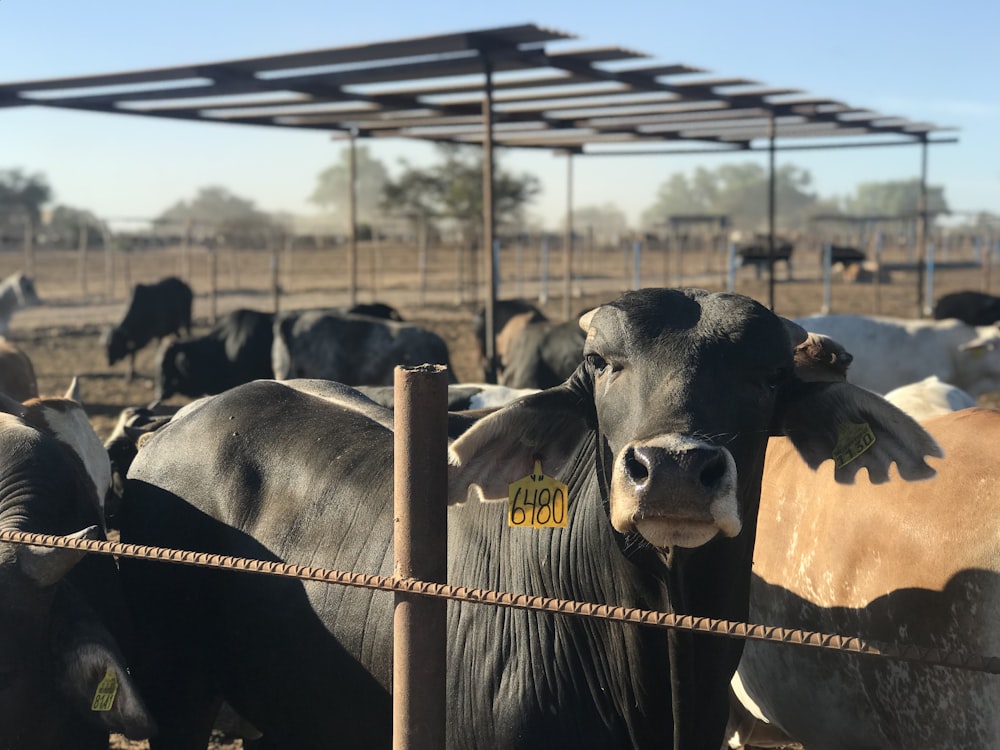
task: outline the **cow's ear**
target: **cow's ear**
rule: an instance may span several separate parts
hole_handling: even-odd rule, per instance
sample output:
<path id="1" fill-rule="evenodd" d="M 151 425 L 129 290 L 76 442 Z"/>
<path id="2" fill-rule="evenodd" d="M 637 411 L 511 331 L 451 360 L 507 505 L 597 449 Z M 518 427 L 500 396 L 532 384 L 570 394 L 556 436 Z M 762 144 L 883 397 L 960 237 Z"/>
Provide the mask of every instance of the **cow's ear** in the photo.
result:
<path id="1" fill-rule="evenodd" d="M 55 664 L 54 676 L 61 691 L 81 716 L 89 717 L 90 723 L 135 739 L 148 738 L 155 730 L 155 724 L 134 683 L 115 639 L 86 602 L 82 601 L 75 592 L 64 590 L 57 599 L 52 613 L 53 625 L 50 629 L 50 648 Z"/>
<path id="2" fill-rule="evenodd" d="M 532 473 L 535 459 L 541 460 L 542 472 L 565 482 L 570 468 L 569 463 L 582 440 L 586 440 L 590 431 L 578 395 L 562 385 L 523 398 L 483 418 L 451 444 L 449 451 L 449 504 L 461 503 L 472 497 L 487 501 L 500 501 L 508 498 L 508 486 Z"/>
<path id="3" fill-rule="evenodd" d="M 901 478 L 911 480 L 930 478 L 937 472 L 924 461 L 927 456 L 943 457 L 943 452 L 935 440 L 913 419 L 879 395 L 845 382 L 823 383 L 803 383 L 782 414 L 778 432 L 788 436 L 808 465 L 814 469 L 828 459 L 835 460 L 835 481 L 850 485 L 861 467 L 867 468 L 870 482 L 878 484 L 889 480 L 889 466 L 896 462 Z"/>

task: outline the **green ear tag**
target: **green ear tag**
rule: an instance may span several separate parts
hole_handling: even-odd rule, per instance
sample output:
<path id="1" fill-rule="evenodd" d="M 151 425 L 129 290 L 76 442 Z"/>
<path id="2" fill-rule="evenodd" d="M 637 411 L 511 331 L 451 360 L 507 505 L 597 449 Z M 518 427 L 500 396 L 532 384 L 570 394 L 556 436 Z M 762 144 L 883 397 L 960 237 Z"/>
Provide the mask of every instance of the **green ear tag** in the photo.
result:
<path id="1" fill-rule="evenodd" d="M 116 675 L 112 667 L 107 667 L 105 675 L 97 687 L 92 704 L 91 710 L 97 712 L 105 712 L 111 710 L 118 690 L 118 683 Z"/>
<path id="2" fill-rule="evenodd" d="M 833 457 L 837 468 L 842 468 L 858 458 L 874 445 L 876 438 L 868 423 L 866 422 L 860 424 L 846 423 L 840 427 L 837 437 L 837 442 L 833 451 Z"/>
<path id="3" fill-rule="evenodd" d="M 567 524 L 567 511 L 568 489 L 567 485 L 543 474 L 540 459 L 535 458 L 533 473 L 509 485 L 508 516 L 508 525 L 514 527 L 544 528 L 549 527 L 565 528 Z"/>

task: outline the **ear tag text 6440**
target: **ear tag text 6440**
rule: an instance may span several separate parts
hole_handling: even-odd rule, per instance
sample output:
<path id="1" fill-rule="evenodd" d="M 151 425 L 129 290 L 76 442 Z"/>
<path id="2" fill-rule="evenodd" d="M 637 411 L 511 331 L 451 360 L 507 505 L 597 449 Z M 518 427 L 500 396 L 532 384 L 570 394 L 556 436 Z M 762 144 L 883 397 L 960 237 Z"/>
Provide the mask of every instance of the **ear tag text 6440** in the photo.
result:
<path id="1" fill-rule="evenodd" d="M 112 667 L 107 667 L 105 675 L 98 685 L 92 703 L 91 710 L 97 712 L 103 712 L 110 711 L 113 705 L 118 689 L 118 683 L 116 675 Z"/>
<path id="2" fill-rule="evenodd" d="M 514 527 L 545 528 L 563 528 L 567 527 L 568 491 L 567 485 L 552 477 L 544 476 L 540 459 L 536 458 L 534 462 L 534 468 L 531 474 L 509 485 L 508 514 L 508 525 Z"/>

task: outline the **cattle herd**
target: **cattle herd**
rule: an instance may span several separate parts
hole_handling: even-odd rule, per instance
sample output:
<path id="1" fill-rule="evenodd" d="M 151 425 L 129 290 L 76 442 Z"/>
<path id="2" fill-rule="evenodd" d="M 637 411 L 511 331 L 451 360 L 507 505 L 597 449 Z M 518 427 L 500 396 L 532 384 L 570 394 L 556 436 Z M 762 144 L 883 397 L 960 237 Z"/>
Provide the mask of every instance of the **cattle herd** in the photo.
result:
<path id="1" fill-rule="evenodd" d="M 498 300 L 491 348 L 482 310 L 473 323 L 481 367 L 498 382 L 449 384 L 448 583 L 455 585 L 840 634 L 971 655 L 999 657 L 1000 476 L 991 435 L 1000 440 L 1000 412 L 976 406 L 977 397 L 1000 390 L 1000 300 L 971 291 L 943 296 L 931 321 L 837 315 L 784 319 L 748 297 L 693 289 L 645 289 L 622 294 L 567 321 L 554 321 L 526 300 Z M 192 335 L 192 289 L 172 277 L 134 287 L 122 319 L 101 339 L 109 369 L 126 359 L 124 378 L 134 378 L 136 352 L 155 347 L 154 400 L 127 408 L 102 444 L 73 382 L 62 397 L 40 397 L 32 362 L 14 341 L 0 336 L 0 528 L 191 550 L 387 576 L 393 575 L 393 372 L 396 365 L 451 364 L 447 342 L 383 304 L 277 313 L 240 308 L 220 317 L 205 335 Z M 361 589 L 2 542 L 0 550 L 0 750 L 106 750 L 112 733 L 149 741 L 150 750 L 204 750 L 215 727 L 260 750 L 389 747 L 392 743 L 392 596 Z M 455 602 L 448 604 L 448 748 L 651 747 L 716 750 L 728 747 L 883 748 L 983 748 L 1000 746 L 1000 676 L 984 672 Z M 566 485 L 565 527 L 532 529 L 508 524 L 508 488 L 538 468 Z M 29 277 L 18 273 L 0 283 L 0 320 L 6 333 L 16 309 L 41 302 Z M 174 413 L 163 405 L 177 395 L 189 401 Z"/>

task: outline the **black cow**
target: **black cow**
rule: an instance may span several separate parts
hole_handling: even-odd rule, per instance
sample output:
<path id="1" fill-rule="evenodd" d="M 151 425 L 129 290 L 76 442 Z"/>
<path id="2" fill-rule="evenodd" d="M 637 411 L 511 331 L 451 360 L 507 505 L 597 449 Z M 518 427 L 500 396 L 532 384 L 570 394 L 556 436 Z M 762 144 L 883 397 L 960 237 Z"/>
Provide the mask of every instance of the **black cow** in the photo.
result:
<path id="1" fill-rule="evenodd" d="M 191 339 L 172 341 L 161 347 L 157 357 L 157 400 L 165 400 L 176 394 L 195 397 L 207 394 L 216 394 L 235 386 L 256 379 L 273 377 L 271 361 L 274 314 L 246 309 L 237 309 L 221 317 L 209 332 L 203 336 Z"/>
<path id="2" fill-rule="evenodd" d="M 167 277 L 151 285 L 135 284 L 124 317 L 118 325 L 107 330 L 103 338 L 109 367 L 128 356 L 127 380 L 131 381 L 134 374 L 135 353 L 154 340 L 158 340 L 170 334 L 179 334 L 183 328 L 190 336 L 191 329 L 193 293 L 186 283 L 176 277 Z"/>
<path id="3" fill-rule="evenodd" d="M 513 388 L 548 388 L 560 384 L 570 376 L 582 360 L 585 335 L 575 320 L 558 323 L 545 321 L 528 323 L 510 343 L 506 356 L 506 365 L 500 377 L 500 384 Z"/>
<path id="4" fill-rule="evenodd" d="M 377 302 L 371 303 L 359 303 L 345 309 L 344 312 L 348 314 L 363 315 L 370 317 L 401 322 L 404 320 L 400 313 L 393 307 L 385 303 Z"/>
<path id="5" fill-rule="evenodd" d="M 876 395 L 847 383 L 805 383 L 794 375 L 792 350 L 805 334 L 748 297 L 690 290 L 635 291 L 584 316 L 585 360 L 566 383 L 524 398 L 481 419 L 449 446 L 449 581 L 453 584 L 738 620 L 746 617 L 756 514 L 767 435 L 786 432 L 813 467 L 838 452 L 838 479 L 849 482 L 863 466 L 880 482 L 894 460 L 905 479 L 931 475 L 923 456 L 938 453 L 937 445 L 914 421 Z M 254 382 L 198 402 L 148 439 L 128 474 L 121 535 L 127 541 L 391 575 L 393 526 L 393 414 L 355 391 L 330 381 Z M 203 749 L 218 699 L 225 698 L 277 747 L 386 748 L 390 746 L 393 597 L 358 589 L 122 559 L 122 572 L 144 646 L 135 673 L 163 731 L 151 748 Z M 728 687 L 743 648 L 739 641 L 579 618 L 451 602 L 448 619 L 448 743 L 451 748 L 654 747 L 719 750 L 728 715 Z M 566 529 L 508 528 L 505 503 L 509 484 L 530 474 L 535 461 L 569 487 Z M 866 423 L 875 439 L 864 453 L 841 446 L 846 423 Z"/>
<path id="6" fill-rule="evenodd" d="M 548 320 L 545 314 L 532 304 L 522 299 L 496 300 L 494 305 L 495 355 L 495 367 L 491 367 L 486 357 L 486 311 L 484 306 L 478 310 L 474 320 L 474 334 L 477 341 L 480 365 L 488 377 L 492 369 L 498 377 L 502 374 L 507 364 L 507 356 L 511 343 L 529 323 Z"/>
<path id="7" fill-rule="evenodd" d="M 985 326 L 1000 321 L 1000 297 L 976 291 L 961 291 L 943 295 L 938 299 L 934 307 L 933 316 L 936 319 L 956 318 L 970 325 L 977 326 Z"/>
<path id="8" fill-rule="evenodd" d="M 169 422 L 171 415 L 157 415 L 148 406 L 125 407 L 120 413 L 116 424 L 108 438 L 104 442 L 104 447 L 110 460 L 112 492 L 108 495 L 105 510 L 105 517 L 108 527 L 117 528 L 117 515 L 124 490 L 125 479 L 132 462 L 137 454 L 141 439 L 145 435 L 155 431 Z"/>
<path id="9" fill-rule="evenodd" d="M 2 542 L 0 546 L 0 725 L 0 747 L 4 750 L 107 750 L 111 730 L 141 739 L 154 727 L 130 675 L 124 649 L 129 648 L 127 618 L 115 561 L 111 557 L 58 548 L 35 547 Z M 23 405 L 0 395 L 0 525 L 2 529 L 95 539 L 105 539 L 102 502 L 110 477 L 107 455 L 80 404 L 67 399 L 34 399 Z M 100 684 L 117 684 L 110 706 L 93 706 Z"/>
<path id="10" fill-rule="evenodd" d="M 318 378 L 334 380 L 347 385 L 392 385 L 395 365 L 407 366 L 427 363 L 449 365 L 448 346 L 441 337 L 416 325 L 326 310 L 313 310 L 278 316 L 275 321 L 272 354 L 273 376 L 280 380 L 295 378 Z"/>

